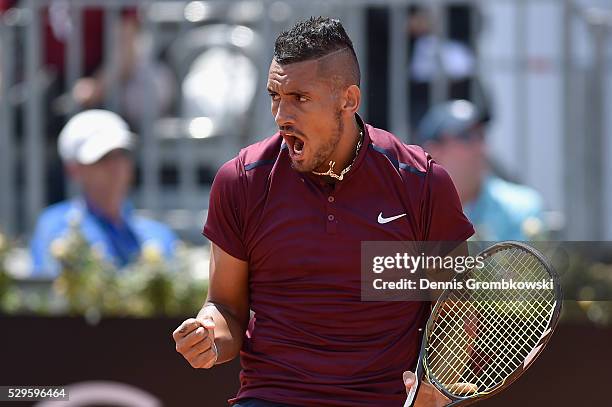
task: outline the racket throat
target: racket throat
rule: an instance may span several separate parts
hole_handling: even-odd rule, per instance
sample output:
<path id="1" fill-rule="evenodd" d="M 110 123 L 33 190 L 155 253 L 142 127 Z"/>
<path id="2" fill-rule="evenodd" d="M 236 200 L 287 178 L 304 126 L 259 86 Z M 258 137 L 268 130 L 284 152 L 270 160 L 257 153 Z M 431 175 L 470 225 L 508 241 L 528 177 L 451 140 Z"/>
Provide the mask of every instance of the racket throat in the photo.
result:
<path id="1" fill-rule="evenodd" d="M 404 407 L 413 407 L 416 401 L 418 391 L 420 387 L 424 369 L 424 364 L 423 366 L 425 352 L 426 348 L 426 341 L 424 337 L 422 339 L 420 354 L 418 358 L 417 363 L 414 374 L 415 374 L 415 381 L 408 393 L 406 402 L 404 403 Z"/>

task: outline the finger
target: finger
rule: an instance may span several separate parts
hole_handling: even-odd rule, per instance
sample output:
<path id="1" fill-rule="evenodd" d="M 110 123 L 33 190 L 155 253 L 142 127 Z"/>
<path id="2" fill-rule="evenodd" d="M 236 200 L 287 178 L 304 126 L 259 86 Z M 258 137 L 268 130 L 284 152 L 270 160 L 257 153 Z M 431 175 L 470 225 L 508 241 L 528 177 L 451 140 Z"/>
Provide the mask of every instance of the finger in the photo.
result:
<path id="1" fill-rule="evenodd" d="M 449 392 L 462 396 L 467 396 L 476 393 L 478 390 L 478 386 L 472 383 L 454 383 L 445 386 Z"/>
<path id="2" fill-rule="evenodd" d="M 175 341 L 180 338 L 184 337 L 194 330 L 199 326 L 201 326 L 200 322 L 193 318 L 189 318 L 182 323 L 173 333 L 173 337 Z"/>
<path id="3" fill-rule="evenodd" d="M 213 366 L 215 362 L 216 356 L 210 347 L 208 350 L 204 352 L 197 355 L 194 359 L 192 365 L 195 368 L 209 368 Z"/>
<path id="4" fill-rule="evenodd" d="M 207 316 L 203 319 L 199 321 L 201 322 L 203 327 L 207 329 L 208 333 L 208 336 L 214 341 L 215 337 L 214 332 L 215 327 L 215 323 L 211 316 Z"/>
<path id="5" fill-rule="evenodd" d="M 203 318 L 198 320 L 202 325 L 203 326 L 208 329 L 214 329 L 215 327 L 215 323 L 211 316 L 207 316 Z"/>
<path id="6" fill-rule="evenodd" d="M 416 377 L 414 373 L 410 371 L 405 371 L 403 374 L 403 380 L 407 390 L 408 391 L 410 390 L 416 381 Z"/>
<path id="7" fill-rule="evenodd" d="M 176 347 L 178 351 L 182 353 L 188 350 L 209 337 L 209 332 L 204 328 L 200 326 L 196 329 L 188 334 L 188 335 L 184 337 L 179 339 Z"/>
<path id="8" fill-rule="evenodd" d="M 183 355 L 187 360 L 191 363 L 201 354 L 210 350 L 212 345 L 210 341 L 206 340 L 198 343 L 191 347 L 187 349 Z"/>

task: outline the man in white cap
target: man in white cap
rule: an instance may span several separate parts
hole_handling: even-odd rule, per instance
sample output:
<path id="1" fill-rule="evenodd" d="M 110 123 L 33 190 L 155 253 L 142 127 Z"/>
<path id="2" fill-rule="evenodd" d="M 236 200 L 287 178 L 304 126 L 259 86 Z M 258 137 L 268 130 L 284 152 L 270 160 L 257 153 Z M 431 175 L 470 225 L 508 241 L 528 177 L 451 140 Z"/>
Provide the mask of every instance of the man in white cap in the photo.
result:
<path id="1" fill-rule="evenodd" d="M 58 149 L 68 175 L 81 188 L 81 196 L 53 205 L 44 210 L 39 219 L 31 243 L 34 275 L 53 276 L 59 272 L 59 265 L 50 252 L 52 242 L 66 235 L 72 222 L 78 222 L 80 230 L 87 241 L 101 251 L 106 260 L 118 267 L 122 267 L 137 259 L 144 244 L 154 245 L 166 259 L 172 257 L 177 240 L 173 232 L 166 226 L 155 221 L 135 216 L 130 205 L 126 200 L 133 177 L 133 162 L 131 156 L 134 139 L 126 122 L 115 113 L 103 110 L 88 110 L 75 115 L 64 127 L 59 136 Z"/>
<path id="2" fill-rule="evenodd" d="M 420 141 L 433 158 L 448 171 L 457 189 L 465 214 L 476 229 L 475 239 L 491 241 L 498 240 L 530 240 L 540 238 L 546 233 L 542 219 L 542 199 L 539 193 L 529 187 L 513 183 L 498 177 L 491 171 L 486 151 L 486 129 L 487 121 L 481 110 L 467 100 L 451 100 L 432 107 L 424 117 L 420 124 L 418 134 Z"/>

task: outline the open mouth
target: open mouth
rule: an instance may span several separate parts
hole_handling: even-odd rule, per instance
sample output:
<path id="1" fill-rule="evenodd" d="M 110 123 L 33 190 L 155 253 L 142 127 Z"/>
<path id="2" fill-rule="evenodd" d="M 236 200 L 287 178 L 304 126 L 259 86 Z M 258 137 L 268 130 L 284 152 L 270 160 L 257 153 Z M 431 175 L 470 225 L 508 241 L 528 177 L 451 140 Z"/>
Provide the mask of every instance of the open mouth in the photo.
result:
<path id="1" fill-rule="evenodd" d="M 301 140 L 296 138 L 293 144 L 293 150 L 296 155 L 301 155 L 303 152 L 304 146 L 304 142 Z"/>
<path id="2" fill-rule="evenodd" d="M 286 134 L 283 134 L 283 137 L 288 146 L 292 155 L 297 156 L 301 156 L 304 152 L 305 142 L 299 138 L 295 136 Z"/>

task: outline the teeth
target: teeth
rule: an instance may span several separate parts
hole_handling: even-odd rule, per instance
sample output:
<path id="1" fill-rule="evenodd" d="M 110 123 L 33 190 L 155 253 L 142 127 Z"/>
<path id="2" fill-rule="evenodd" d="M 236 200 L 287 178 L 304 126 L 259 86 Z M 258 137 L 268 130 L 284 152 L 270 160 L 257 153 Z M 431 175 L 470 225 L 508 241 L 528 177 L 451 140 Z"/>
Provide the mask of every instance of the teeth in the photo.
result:
<path id="1" fill-rule="evenodd" d="M 295 139 L 293 149 L 295 154 L 299 155 L 302 154 L 303 150 L 304 144 L 301 140 L 297 139 Z"/>

